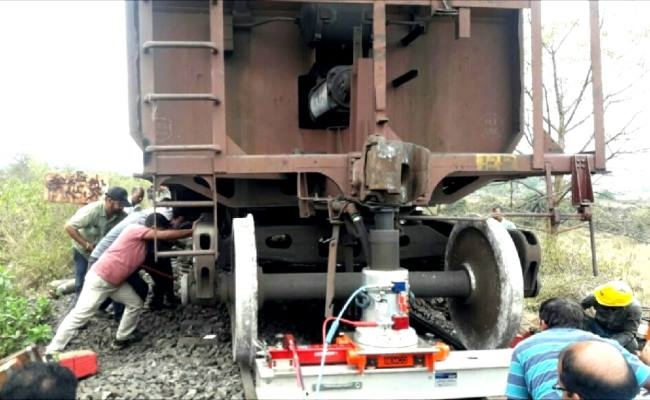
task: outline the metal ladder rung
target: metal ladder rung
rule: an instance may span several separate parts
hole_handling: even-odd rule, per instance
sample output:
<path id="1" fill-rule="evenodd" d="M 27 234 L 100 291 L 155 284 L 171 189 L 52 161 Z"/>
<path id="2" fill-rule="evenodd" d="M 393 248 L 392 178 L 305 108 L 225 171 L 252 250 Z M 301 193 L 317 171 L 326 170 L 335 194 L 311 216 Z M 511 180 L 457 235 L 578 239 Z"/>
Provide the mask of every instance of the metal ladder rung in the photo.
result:
<path id="1" fill-rule="evenodd" d="M 211 49 L 213 53 L 217 53 L 218 49 L 215 42 L 207 41 L 145 41 L 142 46 L 144 52 L 148 52 L 150 49 L 163 48 L 192 48 L 207 49 Z"/>
<path id="2" fill-rule="evenodd" d="M 146 153 L 156 152 L 179 151 L 213 151 L 216 153 L 221 153 L 222 149 L 218 146 L 213 144 L 206 144 L 204 145 L 150 145 L 144 148 Z"/>
<path id="3" fill-rule="evenodd" d="M 216 255 L 216 250 L 178 250 L 174 251 L 157 251 L 157 257 L 163 257 L 165 258 L 181 256 L 191 256 L 212 255 Z"/>
<path id="4" fill-rule="evenodd" d="M 205 200 L 207 201 L 165 201 L 157 202 L 155 206 L 164 207 L 206 207 L 215 205 L 213 201 Z"/>
<path id="5" fill-rule="evenodd" d="M 220 101 L 214 94 L 210 93 L 150 93 L 144 96 L 144 101 L 148 103 L 159 101 L 212 101 L 219 105 Z"/>

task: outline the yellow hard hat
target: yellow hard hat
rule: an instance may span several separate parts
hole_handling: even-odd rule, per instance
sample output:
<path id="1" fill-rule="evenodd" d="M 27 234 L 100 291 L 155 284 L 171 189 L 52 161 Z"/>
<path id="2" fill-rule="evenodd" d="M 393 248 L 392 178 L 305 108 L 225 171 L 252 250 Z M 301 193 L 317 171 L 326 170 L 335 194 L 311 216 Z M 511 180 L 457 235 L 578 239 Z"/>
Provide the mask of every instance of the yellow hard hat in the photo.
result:
<path id="1" fill-rule="evenodd" d="M 597 287 L 594 291 L 594 295 L 597 301 L 600 305 L 612 307 L 624 307 L 633 302 L 633 294 L 629 285 L 621 281 L 612 281 Z"/>

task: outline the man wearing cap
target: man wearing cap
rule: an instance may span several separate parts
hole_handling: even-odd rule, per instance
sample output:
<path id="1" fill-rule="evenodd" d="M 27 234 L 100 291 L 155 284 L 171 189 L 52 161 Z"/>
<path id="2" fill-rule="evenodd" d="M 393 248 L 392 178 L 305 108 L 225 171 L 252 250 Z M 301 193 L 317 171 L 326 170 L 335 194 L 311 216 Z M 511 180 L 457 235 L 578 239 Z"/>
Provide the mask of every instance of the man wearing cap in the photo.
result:
<path id="1" fill-rule="evenodd" d="M 75 266 L 75 293 L 77 298 L 81 291 L 88 266 L 88 257 L 100 239 L 113 227 L 125 217 L 124 207 L 130 206 L 126 189 L 116 186 L 108 189 L 104 199 L 86 205 L 79 209 L 65 224 L 64 228 L 72 240 L 73 250 L 73 258 Z"/>
<path id="2" fill-rule="evenodd" d="M 86 281 L 75 307 L 68 314 L 61 323 L 51 342 L 46 348 L 46 355 L 62 351 L 74 335 L 76 330 L 85 324 L 92 316 L 104 300 L 109 297 L 125 305 L 124 313 L 117 330 L 115 338 L 110 347 L 116 350 L 122 349 L 142 338 L 136 330 L 138 319 L 143 306 L 143 300 L 138 296 L 130 285 L 126 283 L 126 279 L 141 266 L 145 259 L 147 241 L 156 240 L 173 240 L 192 236 L 193 228 L 177 230 L 172 230 L 169 222 L 162 214 L 152 213 L 146 217 L 144 225 L 132 224 L 124 228 L 118 237 L 90 268 L 86 277 Z"/>
<path id="3" fill-rule="evenodd" d="M 594 308 L 595 312 L 594 317 L 586 317 L 584 329 L 592 332 L 602 337 L 614 339 L 629 351 L 633 353 L 638 350 L 638 344 L 636 340 L 636 336 L 642 317 L 642 308 L 640 304 L 634 297 L 631 288 L 625 283 L 621 281 L 612 281 L 597 287 L 592 294 L 584 298 L 581 303 L 582 309 Z"/>

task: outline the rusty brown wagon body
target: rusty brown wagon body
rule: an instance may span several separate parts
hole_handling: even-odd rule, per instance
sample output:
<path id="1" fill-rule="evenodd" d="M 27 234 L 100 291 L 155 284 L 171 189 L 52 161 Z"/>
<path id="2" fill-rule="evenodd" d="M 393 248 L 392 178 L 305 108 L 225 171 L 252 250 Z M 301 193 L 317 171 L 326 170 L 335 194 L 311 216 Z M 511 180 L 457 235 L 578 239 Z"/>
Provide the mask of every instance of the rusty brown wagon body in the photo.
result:
<path id="1" fill-rule="evenodd" d="M 173 199 L 161 205 L 191 208 L 214 216 L 195 236 L 193 251 L 161 252 L 161 256 L 186 254 L 194 257 L 187 284 L 192 298 L 207 299 L 233 296 L 219 271 L 228 269 L 232 218 L 252 213 L 256 220 L 257 259 L 265 274 L 265 298 L 337 297 L 348 279 L 340 278 L 370 265 L 371 254 L 396 258 L 398 264 L 425 275 L 443 269 L 441 260 L 449 253 L 448 241 L 454 225 L 448 221 L 411 218 L 414 207 L 454 202 L 492 181 L 540 175 L 573 174 L 575 203 L 587 209 L 592 198 L 589 175 L 605 169 L 597 5 L 592 5 L 592 58 L 594 75 L 595 153 L 574 155 L 550 152 L 542 130 L 541 13 L 538 1 L 419 0 L 243 1 L 127 1 L 128 48 L 131 134 L 144 153 L 143 175 L 170 188 Z M 523 133 L 524 51 L 531 51 L 534 152 L 529 155 L 512 154 Z M 528 232 L 511 233 L 523 265 L 534 259 L 534 267 L 521 266 L 526 295 L 537 294 L 538 246 Z M 386 209 L 398 228 L 399 244 L 388 238 L 368 237 L 368 226 L 378 231 Z M 524 10 L 531 8 L 531 42 L 523 42 Z M 302 288 L 286 291 L 287 280 Z M 425 295 L 436 295 L 436 290 L 420 288 Z M 272 273 L 282 273 L 283 286 Z"/>

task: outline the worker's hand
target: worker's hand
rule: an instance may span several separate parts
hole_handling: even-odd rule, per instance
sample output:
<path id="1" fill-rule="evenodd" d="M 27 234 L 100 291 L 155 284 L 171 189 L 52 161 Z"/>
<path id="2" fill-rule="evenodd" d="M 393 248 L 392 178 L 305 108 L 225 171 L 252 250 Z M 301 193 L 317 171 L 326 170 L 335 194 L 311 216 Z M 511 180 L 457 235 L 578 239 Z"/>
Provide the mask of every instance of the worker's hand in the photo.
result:
<path id="1" fill-rule="evenodd" d="M 645 345 L 642 350 L 638 353 L 639 357 L 646 365 L 650 365 L 650 341 L 647 341 Z"/>

